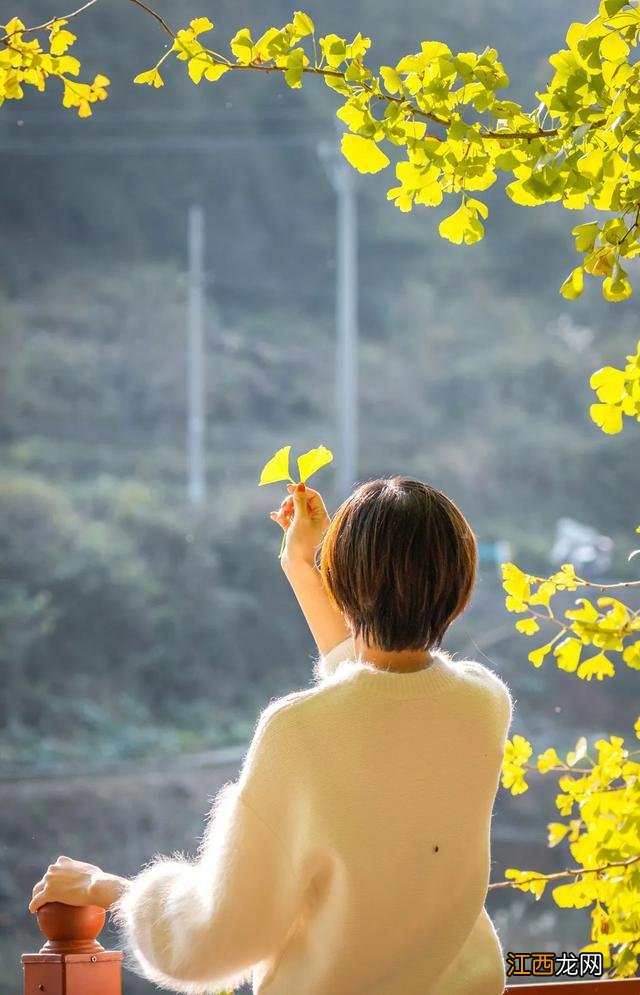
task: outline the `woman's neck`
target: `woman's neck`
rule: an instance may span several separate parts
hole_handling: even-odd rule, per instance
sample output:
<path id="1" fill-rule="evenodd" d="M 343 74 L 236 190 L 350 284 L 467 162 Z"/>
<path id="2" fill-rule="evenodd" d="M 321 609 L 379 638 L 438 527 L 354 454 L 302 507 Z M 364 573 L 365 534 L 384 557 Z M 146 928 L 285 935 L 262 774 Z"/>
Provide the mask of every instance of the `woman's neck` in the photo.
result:
<path id="1" fill-rule="evenodd" d="M 379 669 L 394 672 L 406 673 L 426 669 L 433 661 L 432 654 L 426 650 L 412 650 L 388 651 L 374 645 L 364 643 L 361 637 L 354 637 L 354 643 L 358 660 L 369 663 Z"/>

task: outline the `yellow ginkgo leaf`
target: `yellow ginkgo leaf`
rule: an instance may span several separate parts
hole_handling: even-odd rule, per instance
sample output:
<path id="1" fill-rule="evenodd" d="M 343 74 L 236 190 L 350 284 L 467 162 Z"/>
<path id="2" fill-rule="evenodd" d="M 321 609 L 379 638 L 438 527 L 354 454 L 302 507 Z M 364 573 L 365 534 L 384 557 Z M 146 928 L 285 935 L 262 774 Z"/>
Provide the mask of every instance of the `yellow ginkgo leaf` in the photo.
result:
<path id="1" fill-rule="evenodd" d="M 323 466 L 329 463 L 333 460 L 333 453 L 324 446 L 322 445 L 300 456 L 297 461 L 300 481 L 304 482 L 314 473 Z"/>
<path id="2" fill-rule="evenodd" d="M 138 74 L 133 81 L 134 83 L 145 84 L 158 88 L 163 86 L 164 82 L 157 68 L 152 68 L 154 69 Z"/>
<path id="3" fill-rule="evenodd" d="M 626 647 L 623 653 L 623 659 L 627 666 L 633 669 L 640 670 L 640 639 Z"/>
<path id="4" fill-rule="evenodd" d="M 57 56 L 65 53 L 70 46 L 76 41 L 76 35 L 67 30 L 58 30 L 51 33 L 50 51 L 52 55 Z"/>
<path id="5" fill-rule="evenodd" d="M 578 265 L 571 273 L 563 283 L 560 288 L 560 292 L 562 296 L 569 300 L 575 300 L 583 293 L 584 285 L 584 268 Z"/>
<path id="6" fill-rule="evenodd" d="M 546 887 L 548 880 L 536 871 L 525 870 L 524 871 L 513 868 L 508 868 L 505 872 L 505 878 L 514 880 L 514 887 L 525 892 L 530 892 L 534 894 L 537 901 L 542 895 Z"/>
<path id="7" fill-rule="evenodd" d="M 376 173 L 387 166 L 390 160 L 374 141 L 359 135 L 343 134 L 341 142 L 341 150 L 348 162 L 361 173 Z"/>
<path id="8" fill-rule="evenodd" d="M 550 747 L 538 756 L 537 761 L 537 768 L 540 773 L 546 773 L 555 766 L 562 766 L 562 762 L 555 749 L 555 748 Z"/>
<path id="9" fill-rule="evenodd" d="M 538 631 L 540 627 L 535 618 L 529 618 L 527 619 L 522 619 L 515 623 L 515 628 L 526 635 L 531 635 Z"/>
<path id="10" fill-rule="evenodd" d="M 552 894 L 554 900 L 559 907 L 564 908 L 584 908 L 590 904 L 590 900 L 584 896 L 583 888 L 581 880 L 572 883 L 558 886 L 554 888 Z"/>
<path id="11" fill-rule="evenodd" d="M 629 46 L 618 32 L 613 31 L 603 37 L 600 43 L 600 54 L 603 59 L 614 62 L 621 62 L 626 58 L 629 52 Z"/>
<path id="12" fill-rule="evenodd" d="M 307 13 L 300 11 L 295 11 L 294 16 L 293 24 L 297 37 L 303 37 L 313 33 L 315 29 L 313 20 L 311 18 Z"/>
<path id="13" fill-rule="evenodd" d="M 548 643 L 532 651 L 528 655 L 528 659 L 537 669 L 541 666 L 546 656 L 552 647 L 552 643 Z"/>
<path id="14" fill-rule="evenodd" d="M 615 676 L 615 668 L 611 660 L 602 652 L 583 661 L 577 669 L 577 677 L 590 681 L 595 676 L 597 680 L 602 681 L 606 676 L 611 678 Z"/>
<path id="15" fill-rule="evenodd" d="M 595 390 L 599 400 L 605 404 L 616 404 L 621 402 L 626 394 L 626 375 L 624 371 L 610 366 L 606 366 L 599 369 L 593 373 L 589 381 L 591 388 Z"/>
<path id="16" fill-rule="evenodd" d="M 262 470 L 259 482 L 259 486 L 270 483 L 286 480 L 293 482 L 289 470 L 289 454 L 292 446 L 287 445 L 276 452 L 272 458 L 266 463 Z"/>
<path id="17" fill-rule="evenodd" d="M 570 827 L 563 823 L 550 822 L 547 827 L 548 831 L 548 843 L 550 847 L 553 847 L 563 840 L 565 836 L 568 832 Z"/>
<path id="18" fill-rule="evenodd" d="M 578 665 L 583 647 L 583 643 L 578 639 L 571 637 L 567 637 L 558 644 L 554 650 L 554 655 L 557 660 L 558 668 L 568 672 L 575 672 Z"/>
<path id="19" fill-rule="evenodd" d="M 585 756 L 587 749 L 587 739 L 583 736 L 578 739 L 578 740 L 574 751 L 568 752 L 566 760 L 567 764 L 572 767 Z"/>
<path id="20" fill-rule="evenodd" d="M 609 404 L 597 404 L 595 403 L 590 406 L 590 414 L 593 421 L 607 434 L 618 434 L 622 429 L 623 416 L 620 407 Z"/>
<path id="21" fill-rule="evenodd" d="M 201 33 L 212 30 L 215 27 L 208 17 L 199 17 L 190 21 L 190 28 L 194 36 L 196 36 Z"/>
<path id="22" fill-rule="evenodd" d="M 230 43 L 230 47 L 237 60 L 237 63 L 246 65 L 250 64 L 253 57 L 253 42 L 249 28 L 243 28 L 236 33 Z"/>

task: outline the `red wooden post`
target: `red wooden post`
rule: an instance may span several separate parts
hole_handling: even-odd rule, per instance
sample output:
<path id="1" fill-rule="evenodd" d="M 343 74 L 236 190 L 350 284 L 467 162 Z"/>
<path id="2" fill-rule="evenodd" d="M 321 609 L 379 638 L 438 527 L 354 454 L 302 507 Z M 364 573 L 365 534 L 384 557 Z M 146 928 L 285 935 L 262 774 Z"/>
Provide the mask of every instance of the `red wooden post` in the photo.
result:
<path id="1" fill-rule="evenodd" d="M 42 905 L 36 914 L 39 926 L 47 940 L 38 953 L 22 954 L 24 978 L 24 995 L 122 995 L 121 970 L 123 955 L 120 951 L 106 951 L 96 939 L 104 925 L 106 914 L 104 909 L 94 906 L 77 907 L 55 902 Z"/>
<path id="2" fill-rule="evenodd" d="M 528 984 L 515 986 L 510 986 L 505 989 L 505 995 L 516 995 L 516 993 L 526 993 L 526 995 L 640 995 L 640 978 L 631 978 L 627 979 L 604 979 L 568 982 Z"/>

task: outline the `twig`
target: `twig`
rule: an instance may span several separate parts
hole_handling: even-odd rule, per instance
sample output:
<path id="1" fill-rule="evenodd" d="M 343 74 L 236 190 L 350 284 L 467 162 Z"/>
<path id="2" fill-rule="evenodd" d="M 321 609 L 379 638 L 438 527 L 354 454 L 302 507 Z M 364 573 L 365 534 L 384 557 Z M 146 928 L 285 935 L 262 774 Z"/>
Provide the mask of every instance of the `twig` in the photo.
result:
<path id="1" fill-rule="evenodd" d="M 570 876 L 575 876 L 601 872 L 614 867 L 628 867 L 640 860 L 640 853 L 626 859 L 626 860 L 608 863 L 595 868 L 577 868 L 565 869 L 564 871 L 528 878 L 521 881 L 507 880 L 490 884 L 487 888 L 494 889 L 508 887 L 516 887 L 533 882 L 557 880 Z"/>
<path id="2" fill-rule="evenodd" d="M 155 19 L 161 26 L 172 38 L 175 38 L 175 34 L 169 27 L 162 17 L 155 11 L 149 7 L 141 0 L 130 0 L 130 2 L 139 7 Z"/>
<path id="3" fill-rule="evenodd" d="M 86 3 L 76 10 L 60 17 L 55 17 L 40 25 L 30 28 L 18 29 L 0 38 L 0 42 L 5 42 L 16 34 L 24 34 L 36 32 L 41 30 L 45 30 L 50 27 L 58 21 L 63 20 L 68 21 L 77 16 L 84 11 L 99 1 L 97 0 L 87 0 Z"/>

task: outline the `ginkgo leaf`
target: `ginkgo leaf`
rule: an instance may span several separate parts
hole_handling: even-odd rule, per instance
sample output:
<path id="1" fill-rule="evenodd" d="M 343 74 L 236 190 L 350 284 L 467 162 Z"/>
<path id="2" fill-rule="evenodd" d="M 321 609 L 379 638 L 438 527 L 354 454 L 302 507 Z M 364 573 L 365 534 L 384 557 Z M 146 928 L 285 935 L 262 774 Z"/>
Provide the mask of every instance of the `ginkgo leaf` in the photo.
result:
<path id="1" fill-rule="evenodd" d="M 626 393 L 626 375 L 624 371 L 610 366 L 606 366 L 599 369 L 592 374 L 589 382 L 592 389 L 596 391 L 599 401 L 608 404 L 615 404 L 622 401 Z"/>
<path id="2" fill-rule="evenodd" d="M 615 62 L 619 62 L 626 59 L 630 48 L 618 32 L 614 31 L 603 37 L 600 43 L 600 54 L 603 59 Z"/>
<path id="3" fill-rule="evenodd" d="M 566 835 L 569 831 L 569 826 L 563 823 L 552 822 L 548 824 L 547 828 L 548 830 L 548 843 L 550 847 L 553 847 L 563 840 Z"/>
<path id="4" fill-rule="evenodd" d="M 527 635 L 531 635 L 538 631 L 540 627 L 539 624 L 535 618 L 521 619 L 515 623 L 515 628 L 520 632 Z"/>
<path id="5" fill-rule="evenodd" d="M 465 228 L 468 218 L 468 213 L 463 204 L 451 215 L 441 221 L 439 225 L 439 234 L 443 237 L 454 243 L 459 244 L 463 242 Z"/>
<path id="6" fill-rule="evenodd" d="M 190 20 L 190 28 L 194 36 L 213 29 L 214 25 L 207 17 L 203 16 Z"/>
<path id="7" fill-rule="evenodd" d="M 52 34 L 50 48 L 51 54 L 57 56 L 65 53 L 70 46 L 76 41 L 76 35 L 67 30 L 59 30 Z"/>
<path id="8" fill-rule="evenodd" d="M 602 652 L 601 652 L 583 661 L 577 669 L 577 676 L 582 679 L 590 680 L 595 676 L 600 682 L 606 677 L 615 677 L 615 668 L 611 660 Z"/>
<path id="9" fill-rule="evenodd" d="M 150 70 L 139 74 L 133 80 L 134 83 L 145 84 L 158 88 L 163 86 L 164 82 L 157 68 L 154 68 Z"/>
<path id="10" fill-rule="evenodd" d="M 505 591 L 519 601 L 527 600 L 530 596 L 530 585 L 528 576 L 513 563 L 507 562 L 501 565 L 501 570 L 503 578 L 503 587 Z"/>
<path id="11" fill-rule="evenodd" d="M 607 434 L 617 434 L 622 430 L 623 420 L 623 416 L 621 408 L 617 406 L 609 404 L 599 404 L 597 403 L 590 406 L 590 415 L 593 421 Z"/>
<path id="12" fill-rule="evenodd" d="M 504 875 L 506 879 L 512 879 L 515 887 L 524 892 L 530 892 L 534 894 L 537 901 L 541 897 L 546 887 L 548 880 L 538 872 L 527 870 L 520 870 L 513 868 L 507 868 Z"/>
<path id="13" fill-rule="evenodd" d="M 568 752 L 566 762 L 571 768 L 581 759 L 585 756 L 587 749 L 587 738 L 583 736 L 578 739 L 575 748 L 576 750 Z"/>
<path id="14" fill-rule="evenodd" d="M 229 67 L 221 63 L 215 62 L 209 54 L 203 51 L 199 53 L 189 60 L 187 68 L 190 78 L 195 84 L 199 84 L 203 77 L 210 82 L 215 82 L 224 74 L 229 71 Z"/>
<path id="15" fill-rule="evenodd" d="M 259 486 L 270 483 L 286 480 L 294 482 L 290 476 L 289 465 L 289 454 L 291 449 L 291 445 L 287 445 L 276 452 L 272 458 L 266 463 L 262 470 L 259 482 Z"/>
<path id="16" fill-rule="evenodd" d="M 305 482 L 310 476 L 323 466 L 329 463 L 333 460 L 333 453 L 324 446 L 322 445 L 298 457 L 297 463 L 301 483 Z"/>
<path id="17" fill-rule="evenodd" d="M 575 672 L 578 665 L 583 647 L 583 643 L 579 640 L 572 637 L 568 637 L 560 642 L 554 649 L 554 655 L 557 660 L 558 668 L 567 672 Z"/>
<path id="18" fill-rule="evenodd" d="M 295 11 L 294 16 L 293 23 L 295 31 L 298 37 L 302 37 L 313 33 L 315 29 L 313 21 L 309 15 L 301 11 Z"/>
<path id="19" fill-rule="evenodd" d="M 205 79 L 210 82 L 214 82 L 221 78 L 221 76 L 230 70 L 231 68 L 221 63 L 213 62 L 205 69 L 204 75 Z"/>
<path id="20" fill-rule="evenodd" d="M 624 661 L 629 668 L 637 670 L 640 670 L 640 639 L 626 647 L 622 655 Z"/>
<path id="21" fill-rule="evenodd" d="M 187 70 L 190 78 L 195 85 L 199 84 L 210 60 L 210 58 L 207 54 L 203 52 L 190 59 L 188 62 Z"/>
<path id="22" fill-rule="evenodd" d="M 238 63 L 247 65 L 251 62 L 253 54 L 253 43 L 251 33 L 247 27 L 238 31 L 234 36 L 230 43 L 230 47 L 238 62 Z"/>
<path id="23" fill-rule="evenodd" d="M 556 748 L 549 748 L 539 755 L 537 759 L 537 768 L 540 773 L 545 773 L 554 767 L 558 766 L 562 766 L 562 762 L 555 749 Z"/>
<path id="24" fill-rule="evenodd" d="M 621 273 L 615 278 L 607 276 L 604 280 L 602 287 L 602 292 L 605 299 L 612 302 L 616 302 L 627 299 L 632 296 L 633 290 L 627 278 L 626 273 Z"/>
<path id="25" fill-rule="evenodd" d="M 569 300 L 575 300 L 582 294 L 584 287 L 584 270 L 582 266 L 578 266 L 572 272 L 559 289 L 562 296 Z"/>
<path id="26" fill-rule="evenodd" d="M 343 134 L 341 142 L 341 150 L 348 162 L 361 173 L 377 173 L 389 164 L 390 160 L 374 141 L 359 135 Z"/>
<path id="27" fill-rule="evenodd" d="M 545 657 L 551 649 L 551 642 L 531 651 L 528 655 L 528 659 L 537 669 L 541 666 Z"/>
<path id="28" fill-rule="evenodd" d="M 395 68 L 387 66 L 380 66 L 380 75 L 381 75 L 387 90 L 390 94 L 397 94 L 402 88 L 402 81 Z"/>
<path id="29" fill-rule="evenodd" d="M 289 456 L 292 445 L 287 445 L 276 452 L 272 458 L 265 464 L 260 476 L 259 485 L 278 482 L 285 480 L 295 483 L 290 475 L 289 466 Z M 321 445 L 300 456 L 297 460 L 301 483 L 303 482 L 320 468 L 333 460 L 333 454 L 325 446 Z M 283 530 L 282 542 L 278 556 L 282 558 L 286 542 L 286 531 Z"/>
<path id="30" fill-rule="evenodd" d="M 590 899 L 585 898 L 581 881 L 577 881 L 574 883 L 566 884 L 555 887 L 552 892 L 553 898 L 557 905 L 562 908 L 583 908 L 591 904 Z"/>

